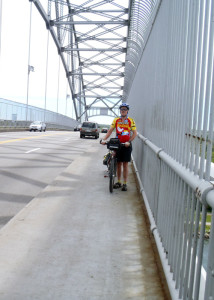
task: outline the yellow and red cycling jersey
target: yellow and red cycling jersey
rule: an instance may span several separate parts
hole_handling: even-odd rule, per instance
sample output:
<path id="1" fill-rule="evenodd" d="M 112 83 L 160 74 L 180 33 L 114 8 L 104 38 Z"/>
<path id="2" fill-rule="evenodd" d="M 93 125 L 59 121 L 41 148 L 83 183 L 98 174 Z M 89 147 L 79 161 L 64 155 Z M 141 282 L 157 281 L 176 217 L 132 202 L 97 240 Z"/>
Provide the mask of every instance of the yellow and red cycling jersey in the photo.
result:
<path id="1" fill-rule="evenodd" d="M 111 125 L 112 128 L 116 128 L 116 136 L 119 138 L 120 142 L 124 143 L 129 141 L 130 137 L 130 132 L 137 129 L 136 128 L 135 121 L 131 118 L 129 117 L 125 119 L 125 121 L 122 120 L 122 118 L 118 117 L 114 119 Z"/>

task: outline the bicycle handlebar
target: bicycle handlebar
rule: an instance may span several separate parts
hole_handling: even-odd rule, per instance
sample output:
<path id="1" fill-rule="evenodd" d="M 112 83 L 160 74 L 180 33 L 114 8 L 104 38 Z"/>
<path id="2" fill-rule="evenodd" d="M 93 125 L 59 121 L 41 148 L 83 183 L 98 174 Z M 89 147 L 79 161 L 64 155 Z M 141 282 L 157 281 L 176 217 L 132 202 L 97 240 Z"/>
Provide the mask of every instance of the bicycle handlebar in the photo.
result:
<path id="1" fill-rule="evenodd" d="M 104 145 L 108 144 L 110 141 L 111 140 L 106 141 L 108 140 L 105 140 L 105 144 L 102 145 Z M 126 143 L 120 143 L 120 145 L 124 146 Z M 100 143 L 101 145 L 103 141 L 103 140 L 101 138 Z M 131 145 L 131 142 L 127 142 L 130 143 Z"/>

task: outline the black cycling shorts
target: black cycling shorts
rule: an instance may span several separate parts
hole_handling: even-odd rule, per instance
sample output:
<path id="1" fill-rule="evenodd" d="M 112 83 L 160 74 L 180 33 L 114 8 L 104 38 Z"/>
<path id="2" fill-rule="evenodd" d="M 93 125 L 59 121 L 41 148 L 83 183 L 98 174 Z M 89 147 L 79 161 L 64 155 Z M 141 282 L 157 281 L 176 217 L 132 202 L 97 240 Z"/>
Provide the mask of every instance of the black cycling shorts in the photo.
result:
<path id="1" fill-rule="evenodd" d="M 121 147 L 121 149 L 117 151 L 116 157 L 118 162 L 130 162 L 131 160 L 132 145 L 130 143 L 130 147 L 124 147 L 126 146 Z"/>

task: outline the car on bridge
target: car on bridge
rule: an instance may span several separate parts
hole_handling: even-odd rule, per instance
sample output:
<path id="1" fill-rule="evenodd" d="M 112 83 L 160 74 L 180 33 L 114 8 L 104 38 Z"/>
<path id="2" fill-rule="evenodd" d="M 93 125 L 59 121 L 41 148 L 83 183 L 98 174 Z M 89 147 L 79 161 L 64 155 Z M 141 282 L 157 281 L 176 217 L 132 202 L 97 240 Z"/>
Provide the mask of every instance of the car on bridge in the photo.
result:
<path id="1" fill-rule="evenodd" d="M 81 125 L 78 125 L 74 127 L 74 131 L 80 131 Z"/>
<path id="2" fill-rule="evenodd" d="M 31 123 L 29 127 L 29 131 L 35 131 L 33 132 L 37 131 L 41 131 L 40 132 L 44 131 L 45 133 L 46 129 L 46 124 L 44 122 L 40 121 L 35 121 Z"/>
<path id="3" fill-rule="evenodd" d="M 81 127 L 80 130 L 80 138 L 82 138 L 86 136 L 90 136 L 95 137 L 95 139 L 99 138 L 99 134 L 100 130 L 98 124 L 93 122 L 90 122 L 86 121 L 88 122 L 83 122 Z"/>
<path id="4" fill-rule="evenodd" d="M 108 132 L 108 128 L 104 127 L 105 128 L 102 128 L 101 132 L 103 133 L 107 133 Z"/>

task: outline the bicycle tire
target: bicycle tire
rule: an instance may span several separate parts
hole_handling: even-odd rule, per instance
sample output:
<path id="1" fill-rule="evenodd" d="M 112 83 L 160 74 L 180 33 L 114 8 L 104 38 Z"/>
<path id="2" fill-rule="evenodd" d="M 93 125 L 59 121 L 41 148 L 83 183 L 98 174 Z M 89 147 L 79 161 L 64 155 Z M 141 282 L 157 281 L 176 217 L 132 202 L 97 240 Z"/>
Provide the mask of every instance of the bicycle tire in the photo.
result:
<path id="1" fill-rule="evenodd" d="M 116 171 L 116 163 L 115 158 L 112 158 L 110 162 L 109 171 L 109 190 L 111 194 L 113 191 L 114 182 Z"/>

